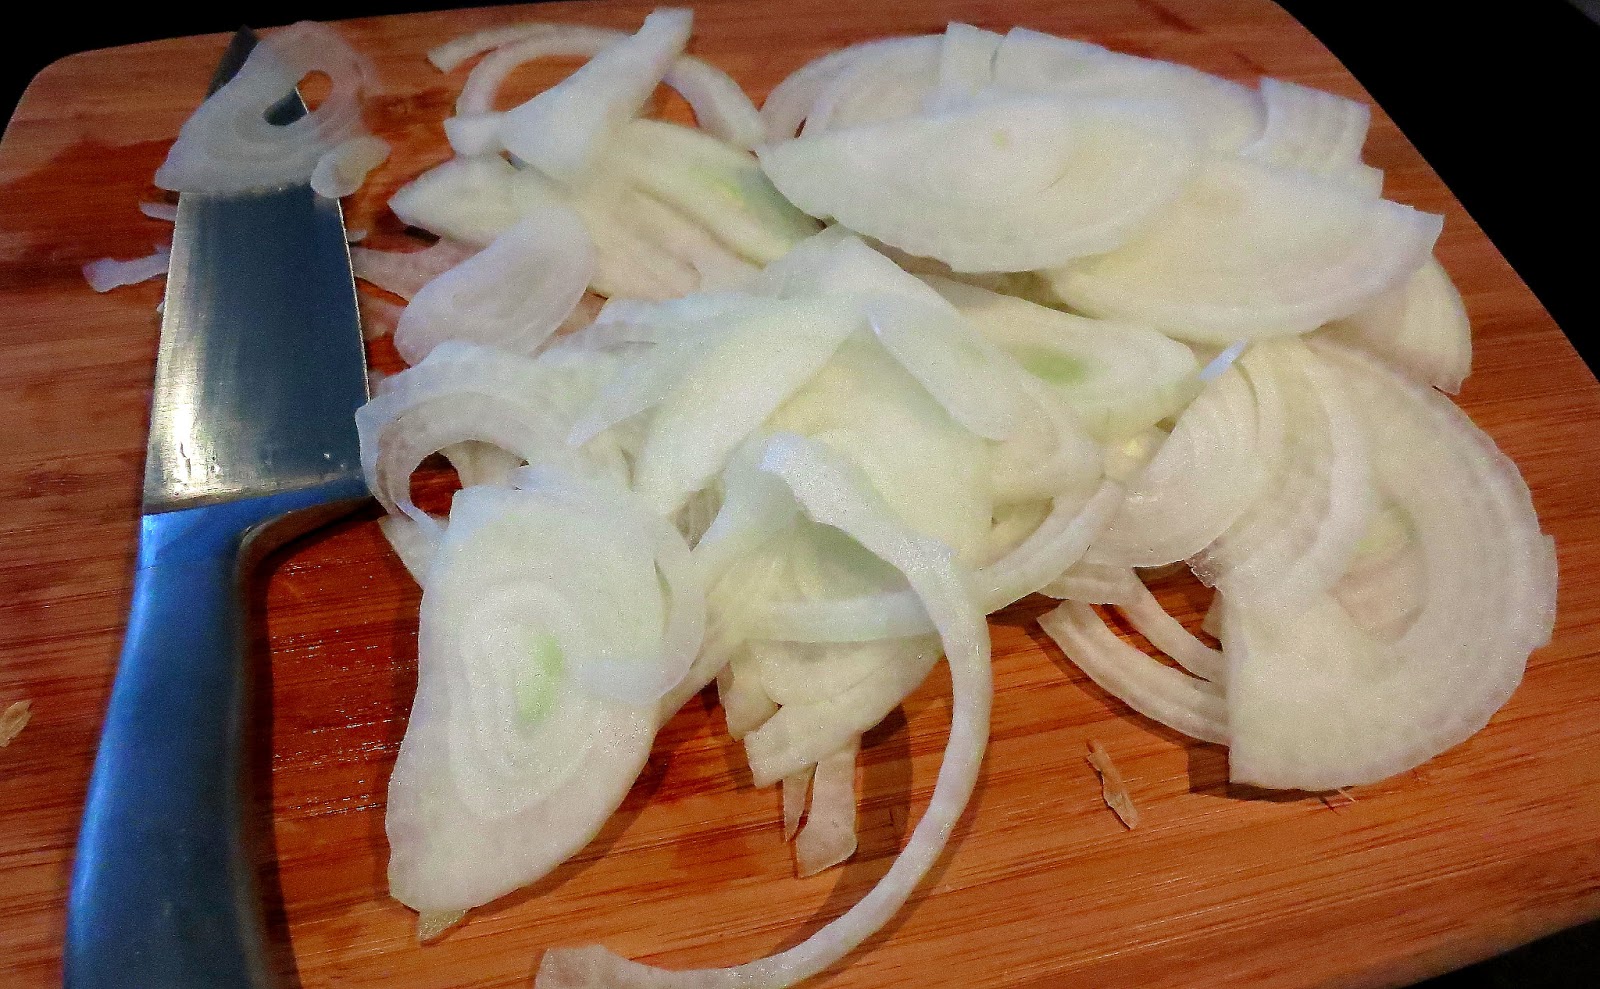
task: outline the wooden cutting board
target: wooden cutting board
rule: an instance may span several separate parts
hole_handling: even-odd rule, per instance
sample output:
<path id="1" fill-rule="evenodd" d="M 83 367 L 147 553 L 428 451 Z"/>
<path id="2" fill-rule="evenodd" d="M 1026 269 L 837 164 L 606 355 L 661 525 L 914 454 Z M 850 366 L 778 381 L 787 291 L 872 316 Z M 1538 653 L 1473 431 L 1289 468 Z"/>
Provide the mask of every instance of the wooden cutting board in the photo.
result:
<path id="1" fill-rule="evenodd" d="M 1546 313 L 1395 127 L 1377 112 L 1367 152 L 1394 199 L 1448 215 L 1438 254 L 1463 291 L 1476 328 L 1477 364 L 1461 402 L 1521 466 L 1561 557 L 1560 615 L 1553 644 L 1535 654 L 1522 687 L 1484 733 L 1410 774 L 1353 792 L 1354 802 L 1246 792 L 1226 783 L 1226 752 L 1155 727 L 1090 685 L 1031 624 L 1044 605 L 1028 600 L 993 620 L 997 690 L 992 745 L 977 794 L 935 872 L 893 923 L 818 983 L 836 986 L 1104 987 L 1392 985 L 1450 968 L 1600 913 L 1600 526 L 1592 484 L 1600 475 L 1600 389 Z M 525 985 L 545 946 L 601 941 L 631 957 L 669 966 L 735 963 L 792 943 L 846 909 L 885 871 L 927 799 L 945 738 L 949 683 L 941 671 L 867 739 L 862 762 L 861 850 L 847 866 L 804 881 L 793 878 L 774 791 L 757 791 L 708 694 L 692 702 L 663 731 L 645 774 L 598 840 L 544 881 L 481 910 L 436 946 L 414 944 L 411 914 L 385 895 L 384 790 L 415 682 L 417 591 L 390 555 L 368 513 L 298 543 L 270 561 L 254 600 L 271 661 L 262 665 L 266 724 L 257 765 L 272 841 L 261 857 L 287 984 L 307 987 Z M 146 254 L 169 230 L 135 211 L 168 144 L 202 92 L 226 39 L 211 35 L 84 53 L 49 66 L 30 87 L 0 145 L 0 701 L 33 700 L 33 721 L 0 755 L 0 983 L 56 986 L 73 840 L 128 603 L 160 284 L 93 295 L 78 272 L 85 260 Z M 881 34 L 938 31 L 951 18 L 1001 30 L 1018 23 L 1251 81 L 1263 73 L 1365 99 L 1359 87 L 1309 34 L 1265 0 L 1096 0 L 1084 3 L 721 0 L 700 4 L 695 49 L 760 94 L 822 51 Z M 397 152 L 350 209 L 350 225 L 393 247 L 405 236 L 381 204 L 400 182 L 447 155 L 440 127 L 463 77 L 438 75 L 422 58 L 429 46 L 468 30 L 533 18 L 635 27 L 649 5 L 584 2 L 350 21 L 341 29 L 378 64 L 384 87 L 370 120 Z M 1104 807 L 1083 750 L 1091 737 L 1103 741 L 1127 777 L 1146 824 L 1127 833 Z M 1174 585 L 1162 597 L 1191 619 L 1201 596 Z M 527 89 L 555 79 L 557 65 L 518 78 Z"/>

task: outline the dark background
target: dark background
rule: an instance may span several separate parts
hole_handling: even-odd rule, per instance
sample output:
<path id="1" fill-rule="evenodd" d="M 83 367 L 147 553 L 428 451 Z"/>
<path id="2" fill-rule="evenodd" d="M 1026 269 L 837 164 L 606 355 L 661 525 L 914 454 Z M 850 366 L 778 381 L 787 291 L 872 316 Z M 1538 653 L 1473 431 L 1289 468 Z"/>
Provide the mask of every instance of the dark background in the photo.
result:
<path id="1" fill-rule="evenodd" d="M 1600 135 L 1600 0 L 1494 0 L 1486 3 L 1343 0 L 1279 0 L 1341 60 L 1410 138 L 1572 339 L 1593 369 L 1600 352 L 1600 173 L 1592 146 Z M 180 9 L 168 4 L 119 4 L 117 9 L 31 6 L 26 25 L 13 19 L 0 42 L 0 110 L 7 117 L 30 78 L 52 60 L 74 52 L 178 35 L 231 30 L 244 23 L 262 28 L 308 18 L 324 20 L 484 4 L 438 0 L 331 0 L 327 2 L 245 2 Z M 1600 985 L 1600 924 L 1591 924 L 1425 984 L 1426 989 L 1587 989 Z"/>

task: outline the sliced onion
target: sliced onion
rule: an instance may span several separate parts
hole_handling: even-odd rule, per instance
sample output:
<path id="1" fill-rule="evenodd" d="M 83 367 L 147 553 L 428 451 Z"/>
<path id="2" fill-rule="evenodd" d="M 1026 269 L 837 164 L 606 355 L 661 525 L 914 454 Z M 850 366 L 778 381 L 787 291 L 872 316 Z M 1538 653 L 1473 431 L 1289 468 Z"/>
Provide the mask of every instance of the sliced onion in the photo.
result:
<path id="1" fill-rule="evenodd" d="M 1122 604 L 1134 600 L 1144 585 L 1133 569 L 1114 567 L 1081 559 L 1038 591 L 1044 596 L 1062 600 L 1070 600 L 1090 604 Z"/>
<path id="2" fill-rule="evenodd" d="M 101 259 L 85 264 L 82 269 L 85 279 L 94 291 L 104 293 L 119 287 L 143 282 L 166 275 L 170 267 L 171 247 L 162 244 L 150 255 L 129 260 Z"/>
<path id="3" fill-rule="evenodd" d="M 1399 639 L 1415 621 L 1426 598 L 1426 564 L 1419 546 L 1412 542 L 1385 558 L 1353 567 L 1330 589 L 1330 593 L 1359 628 L 1380 641 L 1393 642 Z"/>
<path id="4" fill-rule="evenodd" d="M 987 338 L 1007 351 L 1026 370 L 1062 396 L 1077 411 L 1085 428 L 1096 438 L 1107 442 L 1137 433 L 1182 409 L 1196 393 L 1195 378 L 1200 368 L 1190 348 L 1151 329 L 1137 325 L 1089 319 L 935 275 L 923 279 L 967 317 Z"/>
<path id="5" fill-rule="evenodd" d="M 328 26 L 312 22 L 299 22 L 269 34 L 254 48 L 236 75 L 209 97 L 186 122 L 154 179 L 157 186 L 171 191 L 230 194 L 308 181 L 323 155 L 360 132 L 360 95 L 372 77 L 371 65 Z M 284 99 L 293 96 L 297 82 L 310 73 L 324 73 L 331 81 L 330 93 L 314 109 L 286 125 L 269 122 L 268 113 Z"/>
<path id="6" fill-rule="evenodd" d="M 1154 567 L 1182 560 L 1197 554 L 1223 534 L 1260 495 L 1267 478 L 1267 455 L 1258 445 L 1256 399 L 1242 372 L 1232 369 L 1219 377 L 1181 414 L 1172 433 L 1161 444 L 1154 457 L 1131 481 L 1125 502 L 1091 549 L 1090 557 L 1097 562 L 1120 567 Z"/>
<path id="7" fill-rule="evenodd" d="M 723 709 L 729 737 L 741 741 L 750 733 L 758 729 L 777 713 L 780 707 L 764 692 L 758 672 L 736 658 L 723 667 L 716 677 L 719 703 Z M 787 787 L 784 800 L 789 800 Z"/>
<path id="8" fill-rule="evenodd" d="M 947 27 L 941 44 L 936 88 L 924 99 L 924 109 L 934 112 L 957 108 L 994 82 L 994 65 L 996 56 L 1003 39 L 1000 34 L 953 21 Z"/>
<path id="9" fill-rule="evenodd" d="M 1053 498 L 1064 493 L 1084 490 L 1101 477 L 1105 460 L 1103 451 L 1082 426 L 1080 417 L 1059 393 L 1031 375 L 1021 374 L 1014 379 L 1031 405 L 1032 413 L 1022 420 L 1021 429 L 993 448 L 991 481 L 994 498 L 1001 503 L 1040 498 Z"/>
<path id="10" fill-rule="evenodd" d="M 504 486 L 508 483 L 511 472 L 522 465 L 522 458 L 492 444 L 476 441 L 466 441 L 448 446 L 439 452 L 451 462 L 462 488 L 485 484 Z"/>
<path id="11" fill-rule="evenodd" d="M 631 650 L 599 650 L 578 673 L 592 690 L 627 703 L 643 703 L 658 701 L 681 682 L 702 645 L 706 622 L 706 590 L 703 574 L 678 530 L 614 480 L 597 481 L 593 478 L 536 465 L 517 470 L 510 479 L 515 487 L 536 492 L 569 506 L 598 513 L 631 545 L 650 547 L 661 580 L 671 599 L 659 642 L 646 658 Z"/>
<path id="12" fill-rule="evenodd" d="M 952 418 L 979 436 L 995 440 L 1006 440 L 1020 428 L 1022 417 L 1029 408 L 1028 399 L 1016 383 L 1022 376 L 1007 357 L 985 341 L 953 307 L 941 300 L 921 302 L 903 296 L 869 300 L 865 307 L 867 320 L 879 342 L 938 400 Z"/>
<path id="13" fill-rule="evenodd" d="M 1090 315 L 1142 322 L 1179 338 L 1215 343 L 1301 333 L 1357 311 L 1371 299 L 1408 279 L 1427 258 L 1441 229 L 1442 219 L 1314 175 L 1276 168 L 1244 158 L 1210 158 L 1173 207 L 1120 249 L 1049 272 L 1050 285 L 1063 300 Z"/>
<path id="14" fill-rule="evenodd" d="M 504 114 L 496 109 L 496 99 L 507 78 L 522 65 L 545 58 L 568 57 L 592 57 L 609 45 L 625 40 L 629 35 L 624 31 L 580 25 L 529 24 L 504 29 L 509 36 L 497 39 L 490 38 L 487 32 L 480 32 L 491 44 L 462 56 L 461 62 L 487 51 L 485 56 L 470 72 L 456 101 L 456 120 L 491 116 L 498 121 Z M 469 35 L 456 41 L 468 42 L 475 36 Z M 497 136 L 494 147 L 500 147 Z"/>
<path id="15" fill-rule="evenodd" d="M 894 358 L 865 333 L 848 338 L 830 360 L 768 419 L 763 428 L 791 432 L 813 438 L 861 469 L 906 525 L 951 547 L 964 563 L 977 563 L 983 553 L 995 508 L 990 481 L 992 457 L 987 443 L 960 426 Z M 844 574 L 815 579 L 799 596 L 840 597 L 901 586 L 895 577 L 887 584 L 842 583 Z"/>
<path id="16" fill-rule="evenodd" d="M 1041 526 L 1011 553 L 993 565 L 972 572 L 967 579 L 976 606 L 990 614 L 1038 590 L 1075 563 L 1109 519 L 1123 496 L 1121 486 L 1107 481 L 1085 502 L 1067 498 L 1058 499 Z M 765 638 L 810 642 L 851 642 L 926 633 L 929 619 L 920 610 L 915 596 L 901 590 L 841 600 L 772 603 L 759 610 L 755 634 Z"/>
<path id="17" fill-rule="evenodd" d="M 377 522 L 382 533 L 411 577 L 420 585 L 424 580 L 438 549 L 438 540 L 414 520 L 404 515 L 386 515 Z"/>
<path id="18" fill-rule="evenodd" d="M 858 679 L 848 687 L 823 698 L 782 703 L 777 712 L 743 739 L 753 782 L 758 786 L 769 786 L 820 760 L 878 724 L 925 680 L 939 658 L 938 642 L 930 636 L 919 636 L 914 639 L 882 641 L 855 645 L 801 648 L 815 656 L 834 657 L 837 665 L 854 666 Z M 793 660 L 787 678 L 792 682 L 802 678 L 805 659 Z M 841 652 L 846 653 L 842 665 L 837 661 Z"/>
<path id="19" fill-rule="evenodd" d="M 1262 406 L 1267 407 L 1282 397 L 1289 427 L 1277 452 L 1268 454 L 1267 481 L 1252 505 L 1220 537 L 1191 561 L 1196 573 L 1235 600 L 1291 600 L 1323 593 L 1345 572 L 1376 508 L 1366 442 L 1357 412 L 1323 362 L 1314 358 L 1299 341 L 1281 340 L 1253 348 L 1242 361 Z"/>
<path id="20" fill-rule="evenodd" d="M 138 208 L 142 214 L 153 219 L 169 222 L 175 222 L 177 217 L 177 207 L 176 203 L 160 202 L 141 202 Z"/>
<path id="21" fill-rule="evenodd" d="M 513 194 L 518 170 L 500 157 L 482 156 L 451 159 L 427 171 L 397 191 L 388 202 L 390 209 L 405 223 L 440 236 L 480 247 L 486 246 L 500 233 L 515 223 L 521 214 Z"/>
<path id="22" fill-rule="evenodd" d="M 728 333 L 727 326 L 750 301 L 739 295 L 696 294 L 669 303 L 622 306 L 612 302 L 602 310 L 586 340 L 585 349 L 600 350 L 617 343 L 651 342 L 649 350 L 631 355 L 575 423 L 567 439 L 570 445 L 581 446 L 606 430 L 662 403 L 681 380 Z"/>
<path id="23" fill-rule="evenodd" d="M 780 989 L 794 984 L 832 965 L 891 919 L 935 862 L 974 788 L 987 739 L 992 691 L 987 630 L 981 613 L 971 606 L 948 549 L 899 526 L 890 510 L 872 497 L 870 486 L 819 447 L 795 436 L 773 440 L 762 467 L 785 479 L 806 511 L 819 522 L 838 527 L 901 570 L 923 600 L 938 629 L 949 661 L 953 694 L 951 731 L 930 804 L 892 868 L 866 896 L 843 915 L 796 946 L 772 956 L 734 968 L 669 972 L 628 961 L 600 947 L 549 950 L 542 960 L 536 982 L 538 989 L 596 989 L 643 982 L 658 986 L 709 987 L 759 985 Z"/>
<path id="24" fill-rule="evenodd" d="M 650 553 L 606 514 L 547 499 L 534 492 L 482 487 L 463 490 L 456 498 L 449 529 L 426 576 L 421 617 L 418 690 L 389 789 L 387 825 L 391 848 L 390 893 L 415 910 L 438 911 L 470 909 L 538 878 L 586 844 L 620 802 L 645 762 L 658 724 L 654 706 L 626 704 L 586 690 L 581 673 L 596 656 L 625 652 L 640 656 L 640 674 L 658 678 L 649 657 L 659 647 L 665 606 Z"/>
<path id="25" fill-rule="evenodd" d="M 500 130 L 504 114 L 497 112 L 461 114 L 444 119 L 443 125 L 448 143 L 457 155 L 465 157 L 497 155 L 501 151 Z"/>
<path id="26" fill-rule="evenodd" d="M 1471 326 L 1459 292 L 1438 260 L 1430 257 L 1405 285 L 1389 290 L 1358 312 L 1328 327 L 1323 334 L 1368 350 L 1401 367 L 1419 381 L 1455 395 L 1471 370 Z"/>
<path id="27" fill-rule="evenodd" d="M 397 325 L 404 307 L 367 293 L 358 293 L 357 300 L 363 339 L 368 341 L 380 338 L 391 334 Z"/>
<path id="28" fill-rule="evenodd" d="M 1060 38 L 1021 27 L 1010 30 L 995 55 L 995 85 L 1014 91 L 1075 97 L 1109 97 L 1157 101 L 1174 107 L 1180 120 L 1213 151 L 1229 152 L 1238 150 L 1261 133 L 1263 113 L 1259 97 L 1247 87 L 1183 65 L 1116 52 L 1082 41 Z"/>
<path id="29" fill-rule="evenodd" d="M 1223 653 L 1206 645 L 1186 629 L 1163 608 L 1153 594 L 1141 583 L 1128 601 L 1118 602 L 1117 606 L 1134 628 L 1156 648 L 1172 658 L 1192 674 L 1215 683 L 1222 683 L 1226 668 Z"/>
<path id="30" fill-rule="evenodd" d="M 805 136 L 903 118 L 918 112 L 924 99 L 937 83 L 939 36 L 926 39 L 892 39 L 860 46 L 861 50 L 825 82 L 807 112 L 801 134 Z"/>
<path id="31" fill-rule="evenodd" d="M 1039 619 L 1040 626 L 1062 649 L 1065 654 L 1098 685 L 1136 711 L 1175 730 L 1204 741 L 1227 743 L 1230 737 L 1228 712 L 1219 688 L 1209 682 L 1169 667 L 1117 637 L 1090 605 L 1069 600 Z"/>
<path id="32" fill-rule="evenodd" d="M 689 10 L 662 8 L 648 15 L 638 33 L 606 46 L 568 78 L 507 113 L 501 120 L 500 135 L 503 146 L 519 159 L 565 187 L 576 188 L 585 182 L 623 124 L 635 117 L 682 50 L 691 32 L 692 14 Z"/>
<path id="33" fill-rule="evenodd" d="M 810 812 L 795 841 L 797 874 L 801 877 L 813 875 L 848 859 L 856 851 L 856 766 L 860 742 L 859 735 L 842 749 L 818 762 L 812 782 Z"/>
<path id="34" fill-rule="evenodd" d="M 1403 771 L 1465 740 L 1484 726 L 1521 680 L 1529 653 L 1549 640 L 1554 619 L 1556 566 L 1552 543 L 1542 533 L 1526 486 L 1513 463 L 1445 397 L 1354 351 L 1324 344 L 1315 351 L 1347 391 L 1345 400 L 1358 411 L 1371 453 L 1374 476 L 1382 493 L 1410 519 L 1421 548 L 1427 593 L 1418 616 L 1398 640 L 1386 644 L 1360 631 L 1345 610 L 1327 596 L 1299 602 L 1288 612 L 1229 597 L 1225 616 L 1233 779 L 1274 787 L 1324 789 L 1369 782 Z"/>
<path id="35" fill-rule="evenodd" d="M 429 52 L 430 61 L 445 72 L 484 52 L 492 52 L 469 76 L 456 105 L 459 116 L 487 115 L 493 113 L 495 96 L 509 74 L 522 64 L 541 58 L 567 56 L 592 57 L 608 45 L 627 37 L 625 32 L 577 25 L 532 23 L 485 31 L 455 39 Z M 691 107 L 701 128 L 741 148 L 753 148 L 765 138 L 760 115 L 740 86 L 722 70 L 699 59 L 682 54 L 672 62 L 662 81 L 680 93 Z"/>
<path id="36" fill-rule="evenodd" d="M 876 60 L 892 50 L 927 50 L 935 60 L 942 39 L 936 35 L 918 37 L 884 39 L 860 43 L 821 56 L 792 73 L 773 89 L 762 106 L 760 113 L 768 141 L 779 141 L 792 138 L 817 105 L 822 94 L 841 73 L 856 62 Z M 920 55 L 917 60 L 925 60 L 930 56 Z"/>
<path id="37" fill-rule="evenodd" d="M 1366 105 L 1327 92 L 1263 76 L 1259 85 L 1266 112 L 1265 129 L 1255 141 L 1241 150 L 1241 154 L 1275 165 L 1297 169 L 1352 183 L 1366 189 L 1374 173 L 1381 184 L 1381 174 L 1361 166 L 1360 158 L 1370 121 L 1370 110 Z"/>
<path id="38" fill-rule="evenodd" d="M 1051 267 L 1119 246 L 1143 222 L 1177 197 L 1195 162 L 1192 150 L 1148 111 L 1109 101 L 1060 102 L 1036 98 L 1014 98 L 947 113 L 918 116 L 812 134 L 762 150 L 762 166 L 781 192 L 809 215 L 825 217 L 911 253 L 936 258 L 957 271 L 1017 271 Z"/>
<path id="39" fill-rule="evenodd" d="M 752 298 L 737 319 L 731 320 L 721 340 L 674 385 L 648 423 L 643 446 L 635 464 L 634 489 L 659 511 L 670 514 L 721 470 L 733 450 L 768 418 L 779 405 L 814 376 L 858 325 L 853 313 L 837 304 Z"/>
<path id="40" fill-rule="evenodd" d="M 441 238 L 422 250 L 406 252 L 385 251 L 356 247 L 349 249 L 355 277 L 410 301 L 429 282 L 473 256 L 481 248 L 445 238 Z"/>
<path id="41" fill-rule="evenodd" d="M 389 157 L 391 150 L 389 143 L 368 133 L 348 138 L 329 150 L 318 160 L 310 179 L 311 189 L 324 198 L 339 199 L 354 193 L 364 184 L 368 175 Z"/>
<path id="42" fill-rule="evenodd" d="M 418 364 L 437 345 L 448 340 L 468 341 L 528 355 L 537 350 L 573 311 L 593 277 L 596 264 L 594 247 L 583 221 L 570 209 L 553 201 L 535 209 L 474 256 L 429 281 L 416 293 L 402 315 L 395 333 L 395 347 L 409 363 Z"/>
<path id="43" fill-rule="evenodd" d="M 369 488 L 388 511 L 411 518 L 433 539 L 444 530 L 440 522 L 415 506 L 410 496 L 410 476 L 426 456 L 457 443 L 474 440 L 495 444 L 527 462 L 554 462 L 571 470 L 627 478 L 627 469 L 615 449 L 596 442 L 580 453 L 562 442 L 579 407 L 611 372 L 611 360 L 599 354 L 534 360 L 466 344 L 452 343 L 438 346 L 424 362 L 388 380 L 386 389 L 356 412 L 363 470 Z"/>
<path id="44" fill-rule="evenodd" d="M 782 780 L 782 812 L 785 841 L 791 841 L 799 829 L 814 775 L 815 767 L 807 768 Z"/>
<path id="45" fill-rule="evenodd" d="M 786 254 L 797 242 L 817 232 L 817 224 L 782 198 L 762 171 L 758 161 L 747 152 L 692 129 L 652 120 L 637 120 L 622 129 L 616 143 L 618 166 L 636 186 L 691 216 L 743 259 L 764 265 Z"/>

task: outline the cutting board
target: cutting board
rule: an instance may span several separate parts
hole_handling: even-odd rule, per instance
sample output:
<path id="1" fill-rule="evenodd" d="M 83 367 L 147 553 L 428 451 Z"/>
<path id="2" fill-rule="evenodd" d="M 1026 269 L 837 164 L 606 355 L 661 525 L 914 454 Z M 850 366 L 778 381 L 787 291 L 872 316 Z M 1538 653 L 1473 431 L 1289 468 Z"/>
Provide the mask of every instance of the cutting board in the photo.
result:
<path id="1" fill-rule="evenodd" d="M 1483 733 L 1413 772 L 1337 799 L 1248 791 L 1227 783 L 1226 752 L 1155 727 L 1090 684 L 1032 624 L 1045 604 L 1027 600 L 993 618 L 996 690 L 992 743 L 977 792 L 938 865 L 897 919 L 816 984 L 840 987 L 1110 987 L 1394 985 L 1466 963 L 1600 912 L 1600 523 L 1592 486 L 1600 471 L 1600 389 L 1543 309 L 1391 122 L 1376 112 L 1367 152 L 1393 198 L 1448 217 L 1437 253 L 1462 290 L 1476 329 L 1476 367 L 1460 401 L 1523 468 L 1544 526 L 1558 543 L 1562 576 L 1555 641 L 1534 655 L 1522 687 Z M 927 801 L 945 739 L 950 685 L 940 671 L 865 741 L 861 769 L 861 849 L 847 866 L 796 880 L 772 790 L 756 790 L 709 694 L 693 700 L 666 728 L 630 797 L 593 843 L 542 882 L 484 908 L 434 946 L 413 942 L 413 915 L 385 895 L 384 791 L 414 688 L 418 592 L 386 549 L 370 511 L 296 543 L 269 560 L 251 596 L 258 642 L 262 726 L 256 755 L 269 919 L 287 984 L 314 987 L 525 985 L 545 946 L 595 942 L 666 967 L 736 963 L 793 943 L 847 908 L 885 871 Z M 128 605 L 159 283 L 95 296 L 78 273 L 85 260 L 146 254 L 169 230 L 136 212 L 169 142 L 201 94 L 226 39 L 210 35 L 86 53 L 50 65 L 27 92 L 0 146 L 0 702 L 32 699 L 33 721 L 0 755 L 0 983 L 31 987 L 59 984 L 65 896 L 79 814 Z M 999 30 L 1018 23 L 1251 81 L 1264 73 L 1365 99 L 1358 85 L 1304 29 L 1265 0 L 1097 0 L 1082 3 L 721 0 L 699 4 L 695 52 L 726 68 L 757 96 L 820 52 L 885 33 L 936 32 L 952 18 Z M 381 204 L 403 180 L 447 155 L 440 126 L 464 75 L 438 75 L 422 57 L 431 45 L 470 30 L 532 18 L 635 27 L 649 6 L 584 2 L 348 21 L 340 29 L 376 62 L 384 86 L 369 115 L 396 153 L 348 210 L 376 247 L 398 246 L 406 235 Z M 1125 775 L 1145 823 L 1130 833 L 1106 810 L 1083 753 L 1090 738 L 1103 742 Z M 1168 584 L 1161 597 L 1191 622 L 1204 598 L 1194 586 Z M 569 62 L 519 75 L 526 92 L 554 80 Z M 380 343 L 375 363 L 396 366 Z"/>

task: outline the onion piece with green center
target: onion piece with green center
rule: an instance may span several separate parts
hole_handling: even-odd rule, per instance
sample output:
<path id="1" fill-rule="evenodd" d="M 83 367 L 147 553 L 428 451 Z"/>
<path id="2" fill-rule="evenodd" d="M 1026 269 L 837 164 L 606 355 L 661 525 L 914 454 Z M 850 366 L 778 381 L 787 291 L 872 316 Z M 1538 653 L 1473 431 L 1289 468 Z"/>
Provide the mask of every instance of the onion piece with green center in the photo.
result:
<path id="1" fill-rule="evenodd" d="M 1198 390 L 1196 378 L 1200 368 L 1191 348 L 1141 325 L 1089 319 L 939 276 L 924 276 L 924 280 L 960 311 L 989 340 L 1008 352 L 1024 369 L 1059 393 L 1077 412 L 1091 435 L 1104 442 L 1128 437 L 1183 409 Z"/>
<path id="2" fill-rule="evenodd" d="M 458 493 L 435 560 L 426 573 L 421 614 L 418 691 L 390 785 L 386 824 L 391 846 L 390 893 L 413 909 L 429 912 L 456 911 L 483 904 L 542 876 L 589 841 L 625 795 L 646 760 L 659 722 L 655 704 L 621 701 L 589 687 L 590 667 L 622 655 L 635 657 L 630 672 L 644 684 L 670 678 L 672 655 L 664 640 L 678 611 L 696 604 L 676 593 L 665 601 L 650 542 L 638 540 L 628 518 L 536 491 L 478 487 Z"/>

